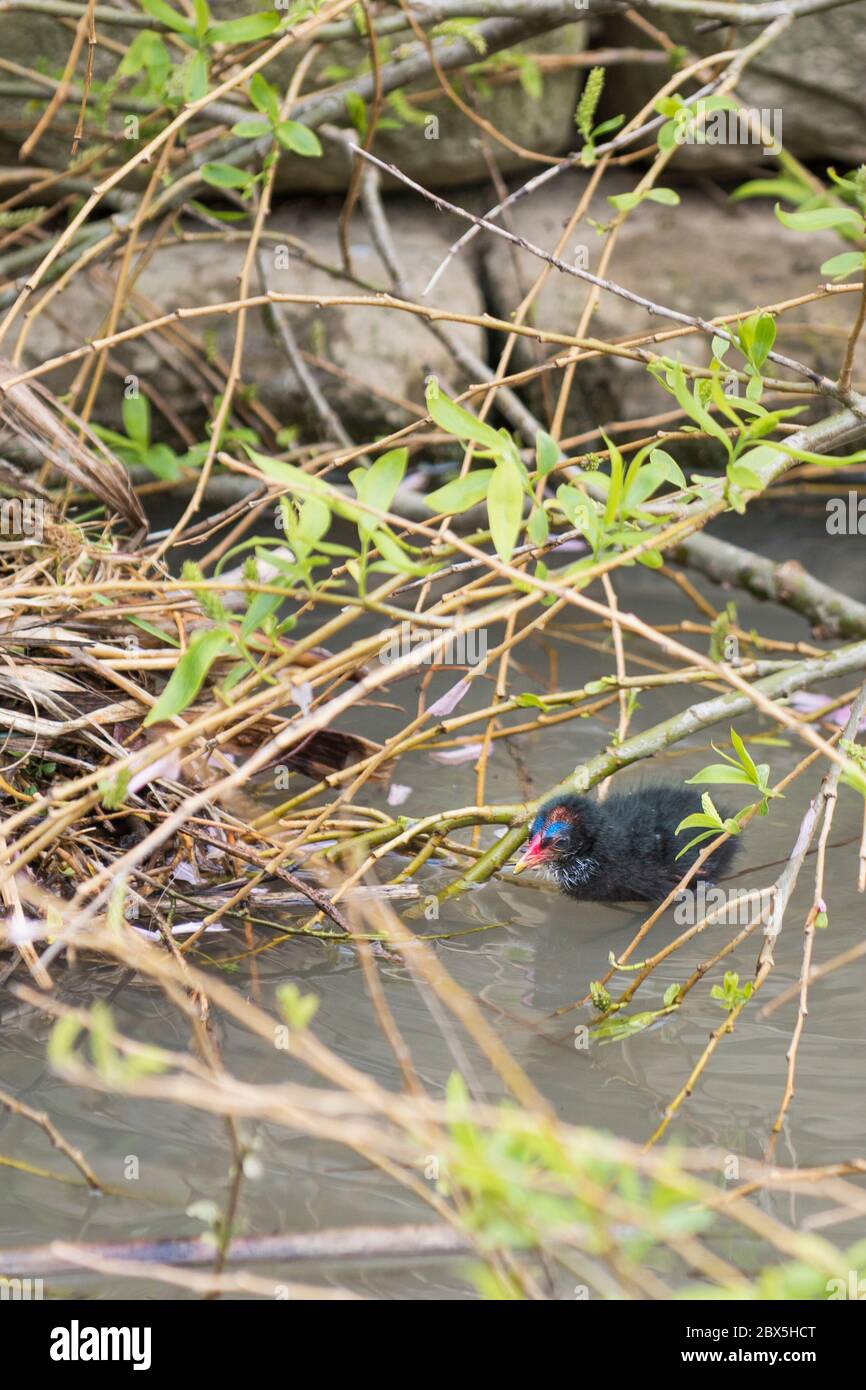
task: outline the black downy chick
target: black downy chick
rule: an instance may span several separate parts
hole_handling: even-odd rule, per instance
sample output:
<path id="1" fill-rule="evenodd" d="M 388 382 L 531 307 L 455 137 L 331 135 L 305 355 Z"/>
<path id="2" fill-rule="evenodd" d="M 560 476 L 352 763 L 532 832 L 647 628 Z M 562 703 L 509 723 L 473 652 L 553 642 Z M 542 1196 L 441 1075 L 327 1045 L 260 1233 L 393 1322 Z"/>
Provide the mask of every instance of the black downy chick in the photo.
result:
<path id="1" fill-rule="evenodd" d="M 658 785 L 613 795 L 600 804 L 582 795 L 563 795 L 545 802 L 533 820 L 527 849 L 514 867 L 515 874 L 528 867 L 544 866 L 567 896 L 583 901 L 661 901 L 673 888 L 702 849 L 697 845 L 679 859 L 675 858 L 692 836 L 686 831 L 677 836 L 676 828 L 684 818 L 701 810 L 699 794 L 688 788 Z M 738 844 L 730 838 L 703 864 L 696 877 L 707 882 L 720 877 L 731 866 Z"/>

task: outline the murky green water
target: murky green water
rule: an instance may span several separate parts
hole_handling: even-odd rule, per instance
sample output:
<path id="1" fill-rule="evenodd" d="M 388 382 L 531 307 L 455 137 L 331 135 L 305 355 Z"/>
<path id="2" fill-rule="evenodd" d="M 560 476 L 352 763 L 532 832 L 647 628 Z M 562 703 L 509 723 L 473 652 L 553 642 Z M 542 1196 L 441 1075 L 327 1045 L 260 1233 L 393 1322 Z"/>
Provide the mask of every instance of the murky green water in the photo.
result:
<path id="1" fill-rule="evenodd" d="M 578 1011 L 552 1025 L 543 1021 L 555 1008 L 579 997 L 626 945 L 642 917 L 636 910 L 579 904 L 503 881 L 444 906 L 439 923 L 414 922 L 418 931 L 490 928 L 436 943 L 442 962 L 464 989 L 479 1000 L 496 1029 L 563 1118 L 642 1141 L 651 1134 L 722 1014 L 708 994 L 718 972 L 693 991 L 682 1011 L 625 1043 L 576 1049 L 572 1029 L 589 1016 Z M 203 1227 L 184 1211 L 198 1199 L 224 1200 L 231 1161 L 223 1122 L 169 1105 L 96 1095 L 56 1080 L 45 1067 L 46 1022 L 0 992 L 0 1085 L 31 1105 L 45 1109 L 66 1137 L 81 1147 L 104 1180 L 129 1194 L 96 1199 L 77 1183 L 64 1184 L 0 1165 L 0 1248 L 52 1240 L 105 1241 L 198 1234 Z M 793 1101 L 776 1151 L 779 1162 L 808 1166 L 866 1153 L 866 1032 L 862 1003 L 866 964 L 862 961 L 813 986 Z M 243 1186 L 240 1229 L 249 1234 L 428 1219 L 424 1205 L 350 1153 L 281 1131 L 261 1129 L 262 1177 Z M 668 1133 L 684 1141 L 717 1145 L 733 1154 L 760 1159 L 782 1095 L 795 1003 L 762 1021 L 748 1007 Z M 278 982 L 295 981 L 321 998 L 315 1029 L 329 1046 L 386 1085 L 400 1085 L 393 1058 L 375 1023 L 354 953 L 349 947 L 293 939 L 256 957 L 261 999 L 267 1005 Z M 780 559 L 794 556 L 828 582 L 866 600 L 861 538 L 827 538 L 823 503 L 765 506 L 720 532 Z M 119 1028 L 145 1041 L 186 1048 L 186 1029 L 160 992 L 112 970 L 87 965 L 63 978 L 61 997 L 76 1004 L 109 998 Z M 345 1284 L 374 1297 L 430 1300 L 473 1295 L 458 1261 L 440 1260 L 356 1268 L 256 1269 L 259 1274 Z M 854 842 L 830 852 L 828 871 L 830 926 L 816 940 L 815 963 L 861 941 L 866 930 L 866 900 L 855 891 L 862 804 L 843 787 L 831 840 Z M 402 963 L 379 963 L 388 1001 L 425 1084 L 436 1093 L 455 1063 Z M 755 869 L 789 855 L 808 799 L 818 787 L 819 771 L 802 779 L 747 836 L 736 882 L 752 889 L 771 882 L 778 869 Z M 538 792 L 604 745 L 616 716 L 614 706 L 603 718 L 577 721 L 520 742 Z M 402 760 L 395 779 L 415 788 L 402 810 L 416 815 L 473 801 L 473 764 L 444 767 L 418 754 Z M 620 601 L 659 623 L 698 616 L 674 586 L 642 569 L 617 578 Z M 283 1081 L 290 1063 L 282 1052 L 270 1053 L 221 1016 L 215 1024 L 225 1064 L 241 1076 L 267 1082 Z M 786 917 L 764 1002 L 798 979 L 812 879 L 808 867 Z M 0 1156 L 76 1176 L 35 1127 L 0 1111 Z M 666 962 L 636 997 L 636 1009 L 657 1008 L 669 983 L 682 980 L 732 933 L 717 926 Z M 69 1275 L 46 1281 L 46 1295 L 178 1297 L 162 1285 L 116 1285 L 97 1275 Z M 558 640 L 559 688 L 568 689 L 613 670 L 613 658 Z M 736 595 L 742 623 L 773 637 L 809 637 L 802 620 Z M 708 737 L 653 762 L 652 775 L 682 780 L 708 760 Z M 487 798 L 506 801 L 520 797 L 514 764 L 500 741 L 491 760 Z M 645 692 L 633 728 L 651 726 L 689 701 L 687 691 Z M 807 1219 L 817 1204 L 773 1194 L 762 1202 L 787 1222 Z M 542 689 L 531 677 L 546 669 L 546 652 L 528 643 L 517 653 L 526 673 L 514 688 Z M 746 978 L 753 973 L 759 942 L 754 936 L 726 963 Z M 775 780 L 799 760 L 800 745 L 767 749 Z M 362 731 L 375 738 L 396 728 L 397 713 L 373 709 Z M 244 949 L 241 931 L 207 946 L 221 958 Z M 656 950 L 678 931 L 670 913 L 648 939 Z M 493 1097 L 500 1093 L 484 1064 L 473 1057 L 476 1082 Z M 842 1247 L 863 1233 L 854 1226 L 836 1226 L 827 1233 Z M 245 965 L 228 979 L 242 991 L 253 987 Z M 132 1154 L 140 1160 L 137 1182 L 124 1179 L 125 1160 Z M 765 727 L 752 716 L 737 723 L 746 736 Z M 726 597 L 699 578 L 699 587 L 720 605 Z M 618 786 L 650 774 L 638 768 L 618 778 Z M 758 1259 L 760 1251 L 728 1250 L 732 1258 Z M 406 684 L 391 697 L 415 701 Z"/>

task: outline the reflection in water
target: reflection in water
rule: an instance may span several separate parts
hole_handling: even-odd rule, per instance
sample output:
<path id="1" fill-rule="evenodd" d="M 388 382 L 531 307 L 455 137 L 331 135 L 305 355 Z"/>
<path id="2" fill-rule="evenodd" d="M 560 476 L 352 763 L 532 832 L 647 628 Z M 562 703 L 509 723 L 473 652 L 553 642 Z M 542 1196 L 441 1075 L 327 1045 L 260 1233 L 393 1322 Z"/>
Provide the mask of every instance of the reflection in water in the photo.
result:
<path id="1" fill-rule="evenodd" d="M 443 907 L 439 921 L 411 920 L 418 933 L 457 933 L 436 946 L 445 967 L 482 1006 L 502 1038 L 564 1119 L 641 1141 L 650 1135 L 722 1015 L 708 992 L 717 975 L 694 990 L 685 1009 L 623 1043 L 585 1043 L 592 1012 L 581 1008 L 551 1020 L 552 1011 L 583 996 L 630 940 L 644 915 L 639 908 L 579 904 L 511 879 L 507 870 L 497 882 Z M 0 1154 L 33 1166 L 0 1168 L 0 1246 L 56 1240 L 112 1240 L 200 1233 L 201 1222 L 183 1213 L 195 1201 L 222 1199 L 228 1182 L 230 1153 L 222 1120 L 169 1106 L 89 1093 L 55 1079 L 45 1066 L 46 1022 L 4 990 L 0 994 L 0 1085 L 32 1106 L 46 1109 L 68 1140 L 79 1145 L 118 1196 L 93 1198 L 35 1127 L 0 1110 Z M 808 1165 L 866 1152 L 866 1117 L 862 1081 L 865 1057 L 862 963 L 813 988 L 793 1099 L 776 1152 L 780 1162 Z M 240 1228 L 249 1233 L 422 1220 L 428 1212 L 414 1197 L 348 1152 L 303 1137 L 264 1129 L 259 1133 L 260 1176 L 245 1183 Z M 275 986 L 288 979 L 321 996 L 315 1029 L 332 1048 L 387 1086 L 400 1086 L 394 1060 L 375 1022 L 355 954 L 344 944 L 291 937 L 256 955 L 254 978 L 241 929 L 206 945 L 207 957 L 228 967 L 230 983 L 270 1004 Z M 786 1051 L 796 1010 L 795 1002 L 764 1020 L 747 1008 L 669 1131 L 669 1137 L 718 1146 L 733 1156 L 761 1157 L 785 1085 Z M 178 1015 L 159 992 L 124 973 L 80 961 L 61 983 L 61 997 L 75 1005 L 110 999 L 119 1028 L 142 1040 L 185 1049 L 189 1042 Z M 823 511 L 792 511 L 782 526 L 777 502 L 769 532 L 759 510 L 736 522 L 739 543 L 751 545 L 750 526 L 760 532 L 760 549 L 792 554 L 856 597 L 866 598 L 866 571 L 850 561 L 856 536 L 827 547 Z M 405 962 L 383 956 L 377 963 L 388 1001 L 424 1084 L 438 1092 L 456 1063 L 447 1043 L 420 999 Z M 434 1300 L 469 1292 L 458 1261 L 304 1273 L 376 1296 Z M 775 872 L 764 868 L 753 881 L 749 868 L 788 857 L 814 782 L 803 778 L 747 836 L 735 886 L 761 888 Z M 863 899 L 857 893 L 857 854 L 849 847 L 830 851 L 826 879 L 832 890 L 829 930 L 817 933 L 817 962 L 863 940 Z M 611 724 L 590 718 L 532 738 L 531 774 L 539 792 L 609 740 Z M 401 811 L 413 815 L 473 800 L 473 766 L 447 766 L 413 755 L 401 761 L 397 780 L 415 789 Z M 226 1066 L 247 1081 L 278 1082 L 298 1074 L 286 1052 L 267 1053 L 234 1024 L 217 1015 L 216 1033 Z M 666 987 L 681 981 L 728 938 L 717 925 L 664 962 L 635 998 L 635 1011 L 659 1008 Z M 765 1001 L 799 976 L 810 879 L 789 909 Z M 557 644 L 562 689 L 611 671 L 612 658 L 563 641 Z M 805 636 L 801 620 L 738 596 L 740 622 L 781 638 Z M 659 623 L 693 615 L 681 593 L 658 577 L 626 571 L 621 577 L 621 603 L 629 604 L 628 585 L 657 585 Z M 706 761 L 707 740 L 654 761 L 652 776 L 681 782 Z M 515 768 L 499 744 L 490 767 L 489 796 L 502 802 L 520 796 Z M 681 707 L 683 694 L 671 689 L 644 695 L 635 726 L 652 723 Z M 855 794 L 842 787 L 833 840 L 859 838 L 861 806 Z M 807 1199 L 777 1194 L 763 1198 L 769 1211 L 801 1222 L 813 1208 Z M 668 912 L 638 951 L 655 952 L 681 930 Z M 796 764 L 800 748 L 775 746 L 766 751 L 776 777 Z M 484 1061 L 470 1057 L 473 1084 L 494 1097 L 501 1093 Z M 100 1277 L 68 1277 L 57 1287 L 111 1296 Z M 725 966 L 751 975 L 758 948 L 752 937 Z M 365 734 L 376 739 L 389 729 L 387 711 L 372 709 Z M 617 787 L 641 783 L 636 769 L 615 779 Z M 858 1234 L 837 1226 L 831 1234 L 840 1246 Z M 130 1285 L 129 1296 L 171 1293 Z M 40 1169 L 58 1173 L 62 1183 L 38 1175 Z"/>

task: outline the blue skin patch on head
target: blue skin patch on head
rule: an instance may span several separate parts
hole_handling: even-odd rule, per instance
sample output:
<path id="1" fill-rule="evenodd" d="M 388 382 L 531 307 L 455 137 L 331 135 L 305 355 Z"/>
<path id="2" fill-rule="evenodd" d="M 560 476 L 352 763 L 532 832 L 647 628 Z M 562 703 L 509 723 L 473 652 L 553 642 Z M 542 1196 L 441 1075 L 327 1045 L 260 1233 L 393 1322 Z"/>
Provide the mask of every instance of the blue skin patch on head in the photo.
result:
<path id="1" fill-rule="evenodd" d="M 547 823 L 542 815 L 538 815 L 534 821 L 531 830 L 531 836 L 533 837 L 544 832 L 544 837 L 546 838 L 560 835 L 568 830 L 568 826 L 565 821 L 555 820 Z"/>

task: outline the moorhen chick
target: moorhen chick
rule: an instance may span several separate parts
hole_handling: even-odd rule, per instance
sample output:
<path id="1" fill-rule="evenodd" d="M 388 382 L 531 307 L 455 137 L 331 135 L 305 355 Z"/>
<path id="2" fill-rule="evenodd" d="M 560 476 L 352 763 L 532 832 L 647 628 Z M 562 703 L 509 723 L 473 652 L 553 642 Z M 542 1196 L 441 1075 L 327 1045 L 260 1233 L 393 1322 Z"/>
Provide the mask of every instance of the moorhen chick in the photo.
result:
<path id="1" fill-rule="evenodd" d="M 684 818 L 701 810 L 700 795 L 689 788 L 655 785 L 613 795 L 601 803 L 580 795 L 560 795 L 542 805 L 532 823 L 528 845 L 512 871 L 516 874 L 530 867 L 543 866 L 567 895 L 580 901 L 660 901 L 670 892 L 702 849 L 697 845 L 680 858 L 676 857 L 690 838 L 687 831 L 677 837 L 676 828 Z M 734 859 L 738 842 L 730 838 L 704 862 L 696 878 L 711 881 L 722 875 Z"/>

